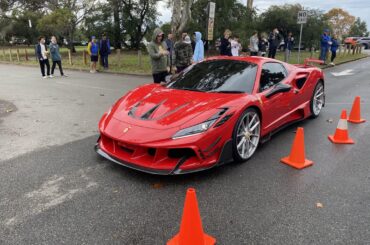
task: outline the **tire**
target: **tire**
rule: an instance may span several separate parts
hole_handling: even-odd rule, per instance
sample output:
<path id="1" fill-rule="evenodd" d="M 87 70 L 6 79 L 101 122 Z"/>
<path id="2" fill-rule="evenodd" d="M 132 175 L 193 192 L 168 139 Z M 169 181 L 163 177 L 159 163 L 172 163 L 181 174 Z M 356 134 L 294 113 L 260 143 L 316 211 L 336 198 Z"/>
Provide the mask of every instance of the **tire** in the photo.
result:
<path id="1" fill-rule="evenodd" d="M 325 90 L 323 81 L 319 80 L 316 85 L 311 99 L 310 104 L 311 117 L 313 118 L 317 118 L 320 114 L 322 109 L 325 104 Z"/>
<path id="2" fill-rule="evenodd" d="M 260 116 L 256 110 L 252 108 L 249 108 L 242 113 L 237 122 L 234 128 L 233 135 L 232 143 L 233 147 L 233 157 L 236 162 L 244 162 L 251 158 L 255 152 L 258 147 L 260 141 L 261 121 Z M 246 131 L 247 127 L 248 123 L 248 130 L 252 131 Z"/>

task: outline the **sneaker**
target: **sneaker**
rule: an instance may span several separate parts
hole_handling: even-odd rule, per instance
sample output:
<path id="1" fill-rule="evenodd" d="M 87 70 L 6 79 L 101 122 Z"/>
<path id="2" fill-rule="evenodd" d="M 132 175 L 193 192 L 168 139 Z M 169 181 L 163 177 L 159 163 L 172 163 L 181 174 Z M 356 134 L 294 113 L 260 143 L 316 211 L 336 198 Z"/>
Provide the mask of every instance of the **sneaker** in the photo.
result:
<path id="1" fill-rule="evenodd" d="M 60 76 L 65 77 L 69 77 L 67 75 L 63 74 Z"/>
<path id="2" fill-rule="evenodd" d="M 94 73 L 94 71 L 92 70 L 90 70 L 90 73 Z"/>
<path id="3" fill-rule="evenodd" d="M 45 79 L 48 77 L 46 76 L 41 77 L 44 79 Z"/>
<path id="4" fill-rule="evenodd" d="M 51 75 L 50 74 L 49 78 L 53 78 L 55 76 Z"/>

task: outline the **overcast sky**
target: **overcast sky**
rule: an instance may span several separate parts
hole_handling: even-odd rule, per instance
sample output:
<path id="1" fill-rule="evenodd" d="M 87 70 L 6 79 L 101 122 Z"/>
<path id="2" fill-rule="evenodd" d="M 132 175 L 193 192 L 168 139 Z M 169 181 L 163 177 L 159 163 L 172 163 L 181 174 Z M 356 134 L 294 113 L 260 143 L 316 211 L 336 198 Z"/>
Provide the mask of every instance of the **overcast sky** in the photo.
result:
<path id="1" fill-rule="evenodd" d="M 254 6 L 261 10 L 265 10 L 271 5 L 281 5 L 287 3 L 291 4 L 292 3 L 301 3 L 304 7 L 321 9 L 327 11 L 333 8 L 340 8 L 344 9 L 354 16 L 359 17 L 367 23 L 368 29 L 370 29 L 370 0 L 299 0 L 301 1 L 293 0 L 286 0 L 282 1 L 274 0 L 254 0 Z M 169 22 L 171 18 L 171 11 L 166 8 L 164 4 L 160 3 L 159 12 L 163 15 L 159 17 L 159 21 L 165 22 Z M 239 0 L 246 5 L 247 0 Z"/>

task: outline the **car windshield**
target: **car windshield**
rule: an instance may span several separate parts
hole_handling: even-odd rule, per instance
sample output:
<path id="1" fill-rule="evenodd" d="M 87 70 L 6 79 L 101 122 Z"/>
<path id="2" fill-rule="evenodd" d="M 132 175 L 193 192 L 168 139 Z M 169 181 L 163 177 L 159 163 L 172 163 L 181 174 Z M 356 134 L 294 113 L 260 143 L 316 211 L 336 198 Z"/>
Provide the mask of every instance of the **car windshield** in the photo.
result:
<path id="1" fill-rule="evenodd" d="M 169 88 L 175 89 L 208 92 L 231 93 L 252 93 L 257 71 L 257 65 L 249 62 L 233 60 L 228 60 L 215 60 L 202 62 L 191 66 L 179 74 L 173 77 L 167 86 Z"/>

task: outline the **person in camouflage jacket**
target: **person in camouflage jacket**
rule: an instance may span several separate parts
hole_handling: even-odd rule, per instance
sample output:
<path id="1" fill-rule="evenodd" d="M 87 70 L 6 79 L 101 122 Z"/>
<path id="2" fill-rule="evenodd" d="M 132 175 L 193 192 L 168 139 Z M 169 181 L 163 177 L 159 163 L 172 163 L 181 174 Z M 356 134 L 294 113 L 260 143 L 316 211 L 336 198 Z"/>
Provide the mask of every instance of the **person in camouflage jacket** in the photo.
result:
<path id="1" fill-rule="evenodd" d="M 191 40 L 190 38 L 187 34 L 183 39 L 177 42 L 176 43 L 174 47 L 175 52 L 174 57 L 175 63 L 174 61 L 178 73 L 182 71 L 188 67 L 192 62 L 193 50 L 192 52 Z"/>

